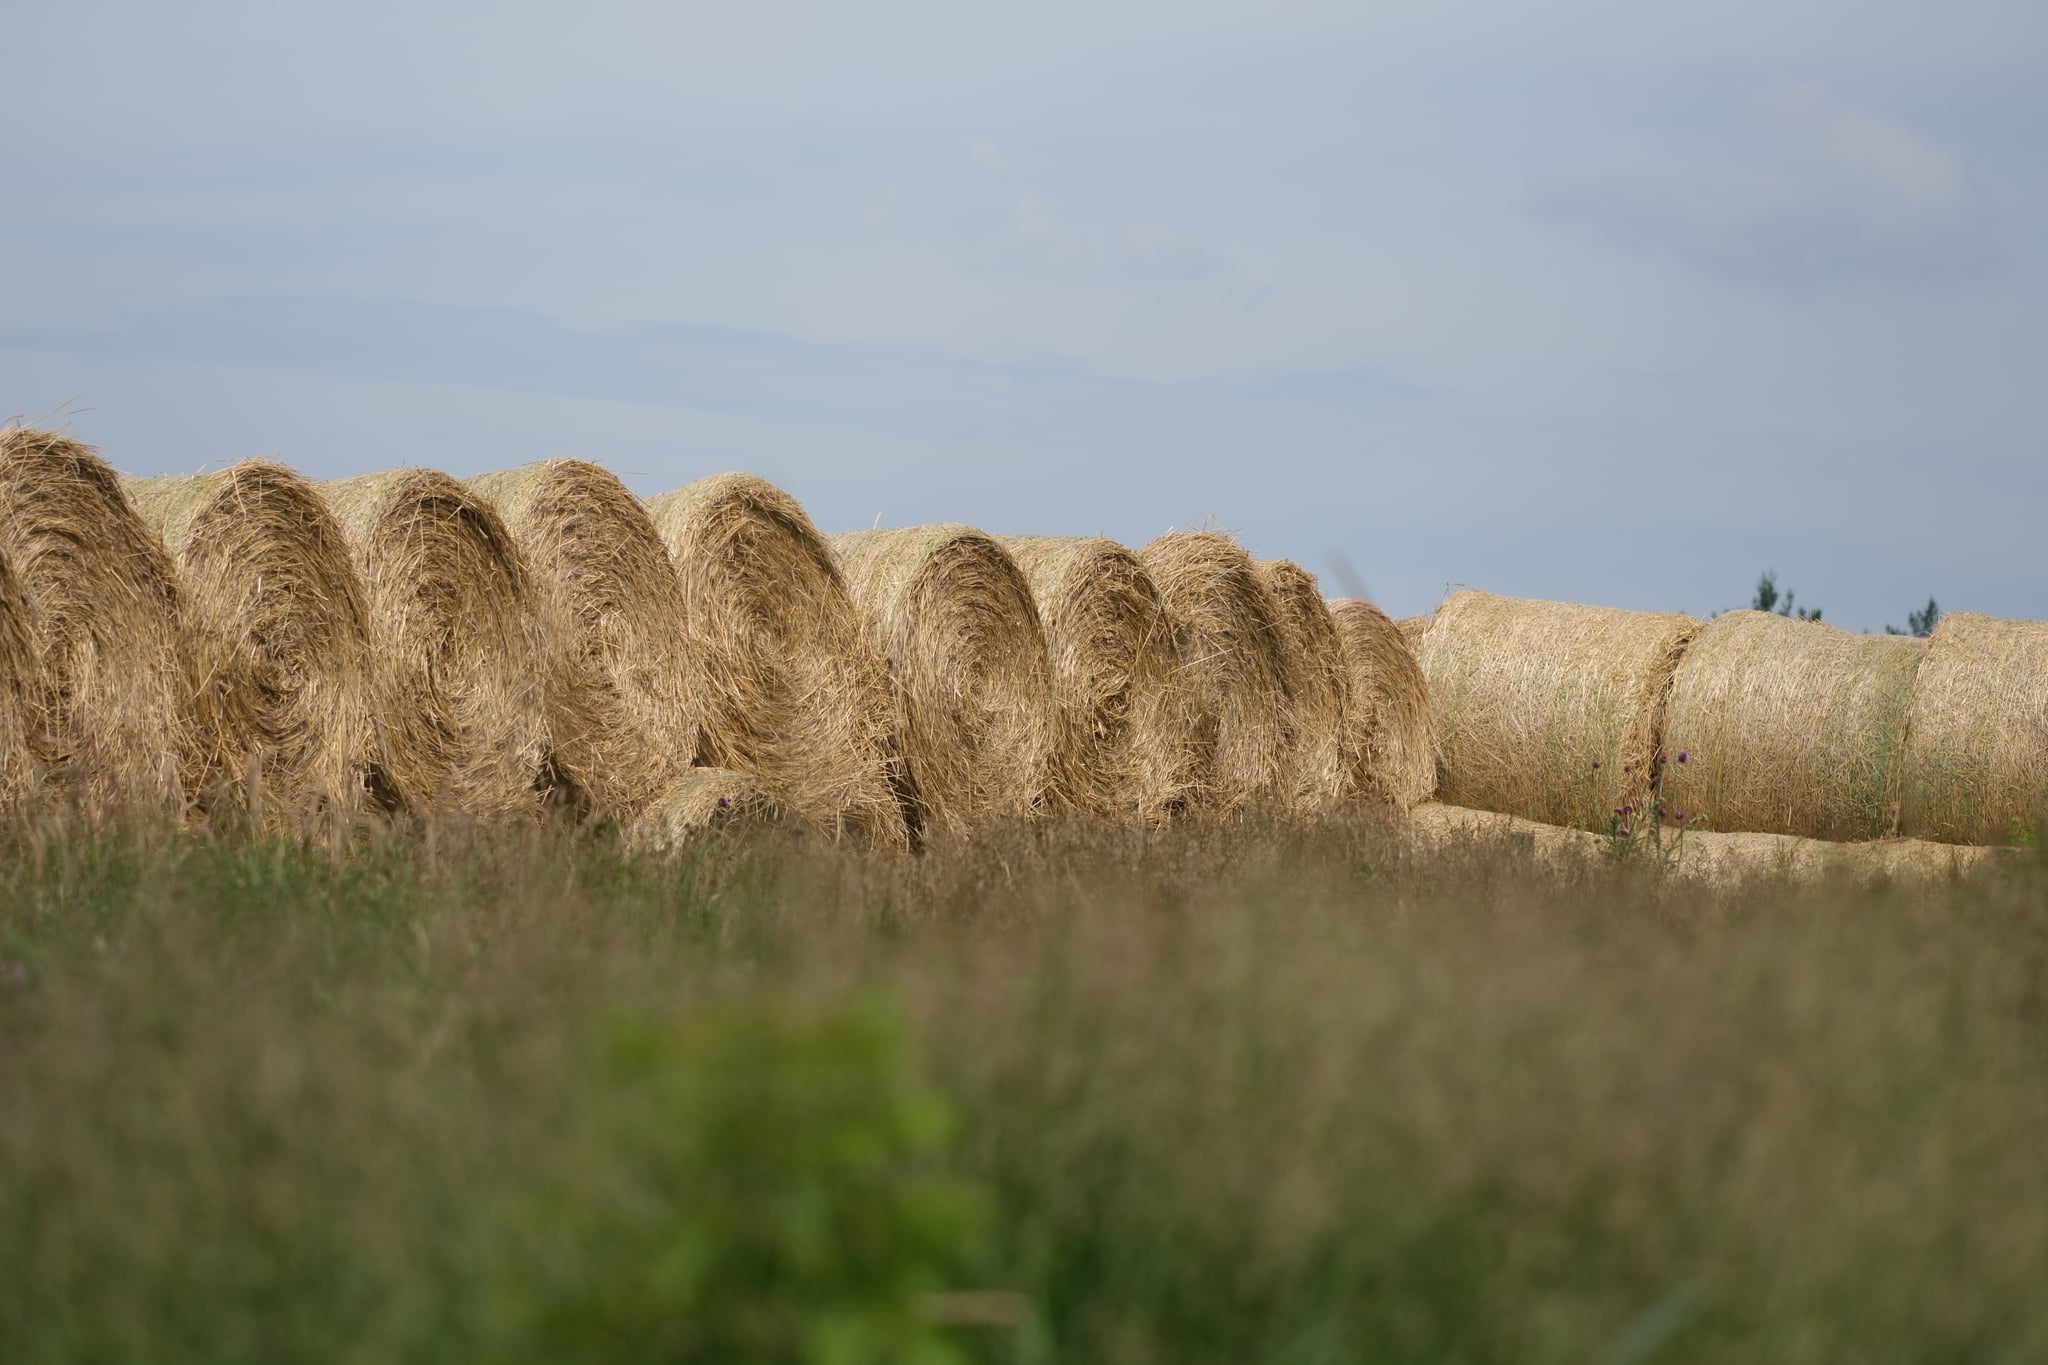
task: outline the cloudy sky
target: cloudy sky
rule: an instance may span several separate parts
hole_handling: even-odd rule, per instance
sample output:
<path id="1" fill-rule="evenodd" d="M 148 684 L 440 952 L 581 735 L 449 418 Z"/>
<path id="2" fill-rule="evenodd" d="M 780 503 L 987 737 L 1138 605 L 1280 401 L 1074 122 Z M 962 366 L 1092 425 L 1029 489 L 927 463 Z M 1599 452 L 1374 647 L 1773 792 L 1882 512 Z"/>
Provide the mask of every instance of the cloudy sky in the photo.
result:
<path id="1" fill-rule="evenodd" d="M 1429 608 L 1449 586 L 1702 613 L 1743 603 L 1763 567 L 1847 626 L 1876 629 L 1921 603 L 2048 618 L 2048 7 L 2037 0 L 1725 0 L 1713 6 L 1594 0 L 1350 3 L 716 4 L 32 3 L 10 17 L 7 113 L 0 136 L 0 415 L 62 422 L 131 472 L 180 471 L 267 453 L 323 478 L 414 462 L 465 474 L 563 454 L 600 460 L 645 493 L 741 467 L 788 486 L 825 530 L 955 519 L 1000 532 L 1106 533 L 1130 543 L 1207 518 L 1338 583 L 1341 560 L 1397 615 Z"/>

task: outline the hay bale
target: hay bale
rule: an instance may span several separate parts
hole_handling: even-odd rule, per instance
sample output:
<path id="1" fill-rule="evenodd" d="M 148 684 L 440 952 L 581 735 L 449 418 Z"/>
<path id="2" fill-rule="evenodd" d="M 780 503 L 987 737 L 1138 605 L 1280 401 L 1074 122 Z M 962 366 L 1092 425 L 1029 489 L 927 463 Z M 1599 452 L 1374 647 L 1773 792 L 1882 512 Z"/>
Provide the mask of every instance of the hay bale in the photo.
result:
<path id="1" fill-rule="evenodd" d="M 699 727 L 685 619 L 687 602 L 660 534 L 640 503 L 614 475 L 592 463 L 563 458 L 467 479 L 468 488 L 490 503 L 517 544 L 531 587 L 544 655 L 545 699 L 553 752 L 563 771 L 599 810 L 624 819 L 690 771 L 696 757 Z"/>
<path id="2" fill-rule="evenodd" d="M 626 827 L 629 846 L 652 851 L 674 850 L 693 839 L 779 819 L 782 812 L 751 775 L 727 769 L 702 767 L 684 771 L 640 807 Z"/>
<path id="3" fill-rule="evenodd" d="M 533 814 L 561 778 L 552 761 L 542 682 L 542 645 L 525 569 L 511 535 L 487 502 L 442 472 L 409 467 L 321 485 L 319 490 L 344 531 L 369 603 L 373 645 L 373 700 L 385 738 L 388 773 L 398 793 L 414 809 L 427 813 L 460 811 L 485 821 Z"/>
<path id="4" fill-rule="evenodd" d="M 1427 682 L 1401 629 L 1371 602 L 1341 598 L 1328 604 L 1351 682 L 1347 720 L 1352 732 L 1350 746 L 1355 762 L 1355 787 L 1360 793 L 1406 810 L 1430 799 L 1436 788 L 1440 743 L 1437 720 L 1430 703 Z"/>
<path id="5" fill-rule="evenodd" d="M 181 675 L 177 654 L 179 605 L 174 568 L 158 537 L 136 515 L 116 475 L 92 450 L 60 434 L 29 428 L 0 430 L 0 558 L 10 562 L 24 604 L 34 668 L 24 729 L 36 764 L 70 797 L 100 815 L 131 805 L 182 802 L 179 777 Z"/>
<path id="6" fill-rule="evenodd" d="M 13 811 L 29 800 L 36 787 L 39 774 L 30 745 L 29 721 L 35 678 L 33 647 L 28 606 L 7 556 L 0 554 L 0 816 Z"/>
<path id="7" fill-rule="evenodd" d="M 1906 835 L 1955 843 L 2002 844 L 2025 827 L 2048 833 L 2048 623 L 2000 619 L 1960 611 L 1942 617 L 1918 671 L 1909 713 L 1901 792 L 1901 829 Z"/>
<path id="8" fill-rule="evenodd" d="M 1793 834 L 1828 840 L 1878 839 L 1897 832 L 1907 710 L 1925 642 L 1908 638 L 1858 635 L 1832 626 L 1755 611 L 1734 611 L 1707 622 L 1687 652 L 1672 687 L 1663 741 L 1668 757 L 1686 753 L 1688 762 L 1667 764 L 1666 798 L 1673 807 L 1704 818 L 1709 830 Z"/>
<path id="9" fill-rule="evenodd" d="M 1699 624 L 1686 616 L 1507 598 L 1469 590 L 1454 594 L 1437 612 L 1417 652 L 1442 729 L 1440 798 L 1447 803 L 1510 813 L 1554 824 L 1597 831 L 1612 808 L 1643 801 L 1662 734 L 1665 700 L 1675 668 Z"/>
<path id="10" fill-rule="evenodd" d="M 826 831 L 890 848 L 908 847 L 895 717 L 886 664 L 874 645 L 832 553 L 798 502 L 784 491 L 751 475 L 728 472 L 648 500 L 648 510 L 669 551 L 688 608 L 686 623 L 702 717 L 698 762 L 750 772 L 779 806 Z"/>
<path id="11" fill-rule="evenodd" d="M 131 481 L 126 490 L 141 519 L 161 537 L 177 568 L 183 604 L 181 650 L 186 680 L 184 774 L 187 788 L 202 805 L 242 790 L 254 771 L 265 810 L 304 822 L 326 813 L 348 821 L 362 811 L 369 786 L 382 784 L 380 747 L 369 695 L 370 639 L 367 600 L 342 532 L 314 487 L 292 470 L 271 462 L 249 459 L 219 472 Z"/>
<path id="12" fill-rule="evenodd" d="M 1180 662 L 1163 599 L 1139 557 L 1124 547 L 1102 537 L 1004 537 L 1001 541 L 1027 579 L 1047 637 L 1057 718 L 1053 787 L 1057 800 L 1080 811 L 1159 824 L 1182 805 L 1192 770 L 1193 718 L 1181 689 Z"/>
<path id="13" fill-rule="evenodd" d="M 1416 651 L 1435 616 L 1431 613 L 1402 618 L 1395 623 L 1401 636 L 1411 651 Z"/>
<path id="14" fill-rule="evenodd" d="M 1258 561 L 1258 573 L 1275 605 L 1288 700 L 1284 782 L 1297 811 L 1319 811 L 1354 793 L 1359 756 L 1351 719 L 1350 675 L 1341 641 L 1315 576 L 1290 560 Z"/>
<path id="15" fill-rule="evenodd" d="M 1184 683 L 1196 718 L 1195 796 L 1200 804 L 1228 813 L 1255 803 L 1287 801 L 1288 674 L 1278 608 L 1252 560 L 1231 537 L 1215 531 L 1171 532 L 1150 542 L 1140 553 L 1166 604 L 1182 663 Z"/>
<path id="16" fill-rule="evenodd" d="M 965 526 L 937 525 L 905 529 L 859 531 L 832 536 L 831 544 L 876 646 L 889 662 L 914 821 L 920 829 L 962 830 L 985 818 L 1034 814 L 1046 793 L 1054 744 L 1054 703 L 1046 639 L 1028 584 L 1015 562 L 994 539 Z"/>

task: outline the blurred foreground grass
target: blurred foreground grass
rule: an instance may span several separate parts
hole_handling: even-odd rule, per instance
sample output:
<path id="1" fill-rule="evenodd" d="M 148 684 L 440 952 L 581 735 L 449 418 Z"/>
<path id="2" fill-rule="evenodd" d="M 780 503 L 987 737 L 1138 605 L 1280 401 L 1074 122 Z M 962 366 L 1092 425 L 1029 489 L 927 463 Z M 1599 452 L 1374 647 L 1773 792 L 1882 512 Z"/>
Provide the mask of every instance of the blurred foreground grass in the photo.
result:
<path id="1" fill-rule="evenodd" d="M 1754 888 L 1730 899 L 1625 873 L 1546 882 L 1506 845 L 1426 858 L 1371 821 L 1309 830 L 1015 831 L 915 859 L 869 860 L 774 830 L 725 832 L 666 862 L 562 831 L 392 837 L 342 863 L 282 844 L 137 829 L 99 840 L 45 829 L 0 848 L 0 1333 L 8 1361 L 472 1360 L 1262 1362 L 2026 1361 L 2048 1350 L 2048 870 L 2029 862 L 1935 890 Z"/>

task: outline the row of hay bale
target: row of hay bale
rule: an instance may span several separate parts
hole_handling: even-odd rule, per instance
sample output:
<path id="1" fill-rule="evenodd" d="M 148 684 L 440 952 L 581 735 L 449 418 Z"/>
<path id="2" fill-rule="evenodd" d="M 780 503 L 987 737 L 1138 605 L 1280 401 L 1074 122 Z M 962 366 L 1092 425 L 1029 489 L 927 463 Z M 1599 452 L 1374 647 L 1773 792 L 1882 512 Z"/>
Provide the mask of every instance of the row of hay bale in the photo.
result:
<path id="1" fill-rule="evenodd" d="M 2048 815 L 2048 625 L 1957 612 L 1944 618 L 1930 639 L 1869 635 L 1757 611 L 1734 611 L 1702 623 L 1686 616 L 1514 599 L 1462 590 L 1427 618 L 1405 623 L 1443 728 L 1439 797 L 1446 802 L 1594 832 L 1616 811 L 1650 809 L 1655 797 L 1709 829 L 1848 841 L 1907 837 L 1959 844 L 2002 844 Z"/>
<path id="2" fill-rule="evenodd" d="M 233 801 L 280 821 L 350 823 L 373 811 L 461 812 L 483 821 L 520 817 L 553 804 L 668 838 L 739 810 L 770 808 L 860 843 L 902 848 L 921 833 L 1062 809 L 1156 823 L 1183 811 L 1313 810 L 1356 794 L 1412 806 L 1435 785 L 1434 723 L 1420 671 L 1394 623 L 1364 602 L 1327 609 L 1311 576 L 1286 561 L 1259 562 L 1219 532 L 1172 533 L 1135 552 L 1101 538 L 996 538 L 956 525 L 822 537 L 794 499 L 756 478 L 725 474 L 642 503 L 599 466 L 562 460 L 462 481 L 410 468 L 319 485 L 264 460 L 190 477 L 122 481 L 92 451 L 57 433 L 15 428 L 0 434 L 0 791 L 17 799 L 37 788 L 101 810 L 166 800 L 202 815 Z"/>

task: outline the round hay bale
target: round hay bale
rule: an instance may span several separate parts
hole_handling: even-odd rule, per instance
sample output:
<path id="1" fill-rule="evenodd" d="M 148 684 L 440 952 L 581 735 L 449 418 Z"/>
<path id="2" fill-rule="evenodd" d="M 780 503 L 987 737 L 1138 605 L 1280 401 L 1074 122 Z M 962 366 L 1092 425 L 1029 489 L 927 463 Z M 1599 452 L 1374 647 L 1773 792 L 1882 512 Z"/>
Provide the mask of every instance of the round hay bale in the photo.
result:
<path id="1" fill-rule="evenodd" d="M 1956 843 L 2001 844 L 2025 828 L 2048 833 L 2048 623 L 1999 619 L 1960 611 L 1943 617 L 1928 643 L 1910 705 L 1902 783 L 1901 828 L 1906 835 Z"/>
<path id="2" fill-rule="evenodd" d="M 1296 809 L 1309 813 L 1323 809 L 1354 793 L 1359 755 L 1351 722 L 1350 676 L 1342 645 L 1316 577 L 1289 559 L 1258 561 L 1257 570 L 1275 605 L 1287 685 L 1286 784 Z"/>
<path id="3" fill-rule="evenodd" d="M 38 771 L 30 746 L 29 722 L 35 677 L 32 640 L 27 603 L 5 553 L 0 555 L 0 815 L 15 810 L 27 801 L 37 784 Z"/>
<path id="4" fill-rule="evenodd" d="M 1625 804 L 1642 805 L 1662 735 L 1665 702 L 1675 668 L 1699 624 L 1686 616 L 1507 598 L 1466 589 L 1439 607 L 1417 653 L 1441 727 L 1440 797 L 1447 803 L 1498 811 L 1588 830 L 1602 829 L 1609 811 Z"/>
<path id="5" fill-rule="evenodd" d="M 1341 598 L 1328 604 L 1350 678 L 1348 717 L 1358 792 L 1406 810 L 1432 798 L 1436 787 L 1440 743 L 1436 717 L 1430 703 L 1427 681 L 1401 629 L 1371 602 Z"/>
<path id="6" fill-rule="evenodd" d="M 487 502 L 442 472 L 408 467 L 321 485 L 320 491 L 344 531 L 368 599 L 373 645 L 373 701 L 384 733 L 389 774 L 401 798 L 422 813 L 459 811 L 485 821 L 534 814 L 559 776 L 552 761 L 542 682 L 542 646 L 524 566 L 511 535 Z"/>
<path id="7" fill-rule="evenodd" d="M 1277 606 L 1249 555 L 1230 536 L 1214 531 L 1171 532 L 1150 542 L 1140 553 L 1161 593 L 1173 625 L 1186 690 L 1196 717 L 1196 794 L 1200 803 L 1226 813 L 1253 803 L 1289 800 L 1285 760 L 1289 701 L 1285 648 Z"/>
<path id="8" fill-rule="evenodd" d="M 795 498 L 753 475 L 728 472 L 651 499 L 647 508 L 669 551 L 688 609 L 685 621 L 703 720 L 697 760 L 706 765 L 745 770 L 783 808 L 825 831 L 898 850 L 908 845 L 894 709 L 885 662 L 874 646 L 833 554 Z"/>
<path id="9" fill-rule="evenodd" d="M 1422 639 L 1434 618 L 1432 613 L 1402 618 L 1395 623 L 1401 635 L 1411 652 L 1419 648 Z"/>
<path id="10" fill-rule="evenodd" d="M 468 479 L 468 488 L 490 503 L 517 545 L 527 573 L 544 652 L 545 697 L 553 754 L 565 774 L 598 810 L 625 818 L 690 771 L 695 758 L 699 731 L 685 618 L 687 602 L 661 537 L 640 502 L 609 472 L 585 461 L 559 459 Z"/>
<path id="11" fill-rule="evenodd" d="M 1671 807 L 1702 818 L 1710 830 L 1764 832 L 1833 840 L 1870 840 L 1896 833 L 1908 706 L 1926 642 L 1909 638 L 1859 635 L 1822 623 L 1745 610 L 1726 613 L 1705 624 L 1688 650 L 1673 683 L 1663 739 L 1667 758 L 1688 757 L 1665 765 L 1666 798 Z"/>
<path id="12" fill-rule="evenodd" d="M 676 849 L 692 839 L 732 829 L 777 820 L 781 812 L 751 775 L 722 768 L 703 767 L 687 770 L 645 803 L 627 826 L 629 846 L 655 851 Z"/>
<path id="13" fill-rule="evenodd" d="M 0 430 L 0 557 L 10 562 L 25 606 L 34 670 L 25 725 L 31 753 L 44 772 L 71 798 L 102 815 L 132 805 L 183 802 L 179 779 L 181 674 L 178 659 L 179 602 L 174 569 L 159 538 L 138 518 L 116 475 L 92 450 L 60 434 L 26 427 Z"/>
<path id="14" fill-rule="evenodd" d="M 197 801 L 208 805 L 227 793 L 242 794 L 252 772 L 260 780 L 261 806 L 290 820 L 308 821 L 324 813 L 351 820 L 364 808 L 366 791 L 382 784 L 379 744 L 368 690 L 371 649 L 367 600 L 342 532 L 314 487 L 294 471 L 269 461 L 247 460 L 219 472 L 131 481 L 126 490 L 141 519 L 160 535 L 177 568 L 183 604 L 181 644 L 186 677 L 185 782 Z"/>
<path id="15" fill-rule="evenodd" d="M 1005 537 L 1001 541 L 1027 579 L 1046 635 L 1058 721 L 1053 776 L 1055 798 L 1080 811 L 1160 824 L 1183 804 L 1192 769 L 1193 719 L 1181 688 L 1180 663 L 1163 599 L 1141 560 L 1128 549 L 1103 537 Z"/>
<path id="16" fill-rule="evenodd" d="M 1036 812 L 1046 791 L 1054 745 L 1054 707 L 1047 643 L 1027 580 L 996 540 L 965 526 L 937 525 L 906 529 L 860 531 L 835 535 L 830 542 L 877 647 L 889 661 L 914 820 L 919 828 L 958 831 L 989 817 L 1023 817 Z"/>

